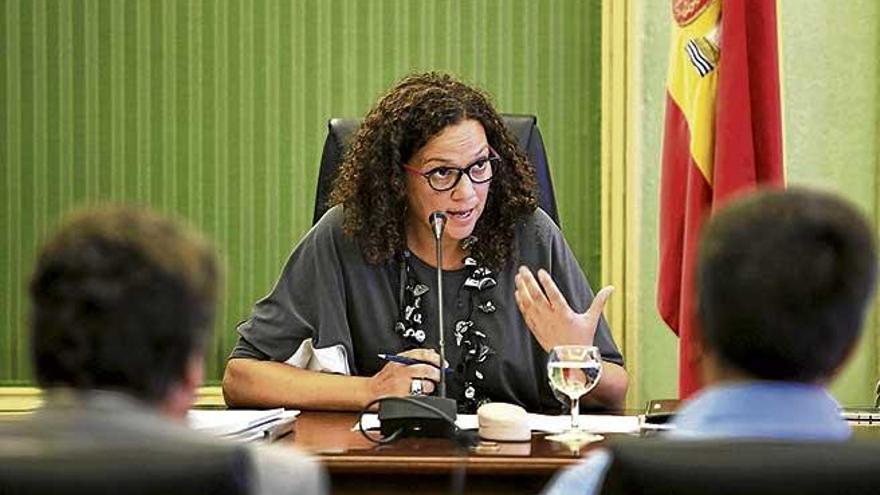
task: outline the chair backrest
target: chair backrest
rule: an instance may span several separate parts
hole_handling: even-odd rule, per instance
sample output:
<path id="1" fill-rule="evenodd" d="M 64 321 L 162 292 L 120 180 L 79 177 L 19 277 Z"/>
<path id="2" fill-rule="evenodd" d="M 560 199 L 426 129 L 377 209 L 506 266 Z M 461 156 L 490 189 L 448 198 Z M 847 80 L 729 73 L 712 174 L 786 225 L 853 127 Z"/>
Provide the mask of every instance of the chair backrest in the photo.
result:
<path id="1" fill-rule="evenodd" d="M 880 443 L 863 441 L 835 442 L 774 441 L 762 440 L 719 440 L 681 441 L 650 439 L 613 442 L 609 447 L 612 452 L 613 459 L 602 489 L 602 495 L 650 495 L 655 494 L 702 495 L 823 495 L 857 493 L 876 493 L 880 487 Z"/>
<path id="2" fill-rule="evenodd" d="M 556 224 L 560 225 L 546 154 L 541 133 L 537 125 L 537 117 L 530 115 L 501 114 L 504 122 L 516 137 L 521 148 L 527 155 L 535 171 L 539 189 L 539 205 L 553 220 Z M 321 218 L 328 208 L 327 204 L 334 180 L 348 142 L 360 124 L 361 120 L 335 118 L 328 121 L 328 134 L 324 144 L 318 180 L 313 219 L 313 225 Z"/>
<path id="3" fill-rule="evenodd" d="M 166 494 L 193 495 L 203 494 L 242 495 L 249 493 L 250 460 L 244 447 L 226 448 L 179 448 L 151 445 L 116 447 L 87 447 L 72 449 L 61 447 L 50 441 L 17 438 L 15 448 L 11 448 L 11 440 L 6 438 L 4 448 L 0 449 L 0 494 L 37 495 L 62 493 L 74 495 L 107 495 L 121 493 L 129 495 L 162 495 Z"/>

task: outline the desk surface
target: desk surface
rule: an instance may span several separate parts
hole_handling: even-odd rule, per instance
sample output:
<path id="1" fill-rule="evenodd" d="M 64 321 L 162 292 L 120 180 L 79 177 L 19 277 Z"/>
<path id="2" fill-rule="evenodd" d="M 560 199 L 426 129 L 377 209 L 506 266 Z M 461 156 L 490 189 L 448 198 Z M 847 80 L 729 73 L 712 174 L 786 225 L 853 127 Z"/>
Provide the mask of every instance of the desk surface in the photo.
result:
<path id="1" fill-rule="evenodd" d="M 597 442 L 573 451 L 563 444 L 545 440 L 545 434 L 534 433 L 530 442 L 516 443 L 497 443 L 495 447 L 479 446 L 475 449 L 459 449 L 450 440 L 433 438 L 404 438 L 390 445 L 381 446 L 371 443 L 357 431 L 351 431 L 356 419 L 355 413 L 303 412 L 295 422 L 293 434 L 278 441 L 283 445 L 292 445 L 318 455 L 330 473 L 333 493 L 357 493 L 362 495 L 410 492 L 417 488 L 420 495 L 447 493 L 461 491 L 451 489 L 457 476 L 465 493 L 499 494 L 538 493 L 558 469 L 575 462 L 588 451 L 602 444 Z M 880 438 L 880 424 L 852 424 L 856 437 Z"/>
<path id="2" fill-rule="evenodd" d="M 464 463 L 469 473 L 506 474 L 551 474 L 560 468 L 574 462 L 594 445 L 586 446 L 578 450 L 572 450 L 562 444 L 545 440 L 545 434 L 534 433 L 530 442 L 512 443 L 481 442 L 476 448 L 465 449 L 457 447 L 450 440 L 437 438 L 403 438 L 389 445 L 377 445 L 364 438 L 359 431 L 351 431 L 357 416 L 352 413 L 303 412 L 296 421 L 293 436 L 282 439 L 282 443 L 291 444 L 320 456 L 330 471 L 341 472 L 377 472 L 443 473 Z"/>
<path id="3" fill-rule="evenodd" d="M 359 431 L 351 431 L 357 416 L 353 413 L 303 412 L 295 422 L 293 434 L 278 440 L 281 445 L 291 445 L 319 456 L 330 473 L 332 493 L 348 493 L 369 494 L 410 492 L 417 487 L 420 495 L 455 492 L 451 487 L 458 481 L 466 493 L 498 494 L 538 493 L 558 469 L 575 462 L 586 452 L 599 444 L 591 444 L 574 451 L 562 444 L 545 440 L 545 434 L 534 433 L 530 442 L 512 443 L 482 443 L 475 448 L 465 449 L 456 447 L 451 440 L 436 438 L 403 438 L 389 445 L 377 445 L 364 438 Z"/>

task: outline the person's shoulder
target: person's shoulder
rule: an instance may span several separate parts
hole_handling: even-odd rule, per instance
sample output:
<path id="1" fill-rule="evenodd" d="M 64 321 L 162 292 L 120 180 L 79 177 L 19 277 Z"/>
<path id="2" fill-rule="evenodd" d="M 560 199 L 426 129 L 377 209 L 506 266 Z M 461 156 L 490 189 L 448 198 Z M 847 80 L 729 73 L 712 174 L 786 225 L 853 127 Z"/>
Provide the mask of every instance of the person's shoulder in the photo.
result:
<path id="1" fill-rule="evenodd" d="M 344 210 L 342 205 L 335 205 L 328 209 L 324 214 L 311 228 L 308 235 L 313 235 L 321 238 L 326 237 L 336 238 L 342 235 L 342 228 L 344 216 Z"/>
<path id="2" fill-rule="evenodd" d="M 127 448 L 136 448 L 147 445 L 174 450 L 196 450 L 208 448 L 224 448 L 230 445 L 220 439 L 192 429 L 185 423 L 173 421 L 161 414 L 148 408 L 137 406 L 134 402 L 126 403 L 120 401 L 116 403 L 106 402 L 96 407 L 88 405 L 73 408 L 48 406 L 43 406 L 29 418 L 18 423 L 16 434 L 28 435 L 37 440 L 45 440 L 71 448 L 78 448 L 88 445 Z"/>
<path id="3" fill-rule="evenodd" d="M 343 228 L 344 216 L 344 209 L 342 205 L 335 205 L 329 209 L 301 239 L 295 248 L 290 261 L 302 259 L 315 259 L 332 265 L 341 264 L 354 264 L 358 265 L 364 263 L 363 256 L 356 239 L 345 233 Z M 322 265 L 326 268 L 329 265 Z"/>
<path id="4" fill-rule="evenodd" d="M 544 230 L 552 230 L 559 231 L 558 227 L 553 220 L 542 208 L 538 207 L 529 214 L 525 215 L 523 222 L 526 225 L 530 225 L 536 228 Z"/>
<path id="5" fill-rule="evenodd" d="M 300 242 L 300 247 L 321 250 L 337 250 L 341 247 L 346 246 L 352 242 L 344 233 L 343 229 L 344 211 L 342 205 L 336 205 L 328 209 L 325 213 L 310 229 L 302 238 Z"/>
<path id="6" fill-rule="evenodd" d="M 517 237 L 521 245 L 528 246 L 537 243 L 540 245 L 548 245 L 561 235 L 560 229 L 547 213 L 542 208 L 536 208 L 534 211 L 524 216 L 517 226 Z"/>

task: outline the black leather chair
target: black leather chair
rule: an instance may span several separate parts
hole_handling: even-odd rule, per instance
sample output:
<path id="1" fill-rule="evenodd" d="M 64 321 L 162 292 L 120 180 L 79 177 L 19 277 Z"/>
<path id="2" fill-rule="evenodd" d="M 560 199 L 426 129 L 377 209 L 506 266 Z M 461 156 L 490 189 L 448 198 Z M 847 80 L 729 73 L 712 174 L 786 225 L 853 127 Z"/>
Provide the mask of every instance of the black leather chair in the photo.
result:
<path id="1" fill-rule="evenodd" d="M 18 438 L 5 438 L 0 444 L 0 493 L 11 495 L 44 495 L 61 493 L 71 495 L 163 495 L 167 494 L 186 495 L 216 494 L 221 495 L 243 495 L 249 493 L 250 458 L 243 447 L 174 448 L 155 445 L 112 447 L 89 447 L 67 449 L 49 441 Z"/>
<path id="2" fill-rule="evenodd" d="M 560 226 L 553 187 L 547 162 L 546 154 L 541 133 L 537 126 L 537 117 L 529 115 L 502 114 L 505 123 L 516 137 L 521 147 L 526 153 L 535 170 L 540 192 L 539 205 L 553 219 L 556 224 Z M 328 123 L 328 135 L 324 144 L 317 187 L 313 220 L 314 225 L 328 209 L 327 203 L 337 169 L 342 160 L 345 146 L 360 124 L 360 120 L 333 118 Z"/>
<path id="3" fill-rule="evenodd" d="M 651 439 L 635 440 L 610 443 L 613 460 L 605 479 L 601 494 L 606 495 L 655 495 L 665 494 L 690 495 L 820 495 L 877 493 L 880 486 L 880 443 L 861 440 L 840 443 L 787 441 L 733 440 L 677 441 Z"/>

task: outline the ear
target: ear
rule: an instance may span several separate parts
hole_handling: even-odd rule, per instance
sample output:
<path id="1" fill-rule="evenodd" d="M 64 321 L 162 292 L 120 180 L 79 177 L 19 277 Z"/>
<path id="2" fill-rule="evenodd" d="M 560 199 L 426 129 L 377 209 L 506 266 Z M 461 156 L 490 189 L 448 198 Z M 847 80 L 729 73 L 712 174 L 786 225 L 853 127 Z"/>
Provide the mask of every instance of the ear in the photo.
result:
<path id="1" fill-rule="evenodd" d="M 191 390 L 194 396 L 199 386 L 203 383 L 204 377 L 204 355 L 200 350 L 192 354 L 187 363 L 182 381 L 182 385 Z"/>
<path id="2" fill-rule="evenodd" d="M 701 376 L 704 386 L 709 386 L 717 383 L 722 380 L 723 375 L 722 368 L 723 368 L 716 352 L 709 347 L 703 345 L 700 363 Z"/>
<path id="3" fill-rule="evenodd" d="M 185 367 L 183 375 L 178 383 L 172 386 L 161 408 L 165 415 L 175 418 L 184 418 L 195 401 L 197 395 L 197 391 L 203 380 L 204 376 L 203 353 L 199 351 L 190 356 Z"/>

